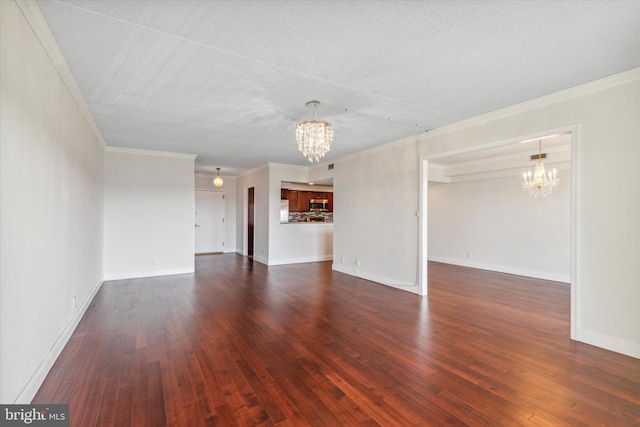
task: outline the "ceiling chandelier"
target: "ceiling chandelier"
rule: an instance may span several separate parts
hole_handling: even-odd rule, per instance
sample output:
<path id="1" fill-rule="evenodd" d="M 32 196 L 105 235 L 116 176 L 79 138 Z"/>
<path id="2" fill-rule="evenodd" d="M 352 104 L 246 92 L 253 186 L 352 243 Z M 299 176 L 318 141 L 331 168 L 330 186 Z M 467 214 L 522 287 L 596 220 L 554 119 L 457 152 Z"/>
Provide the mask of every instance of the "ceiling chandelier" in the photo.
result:
<path id="1" fill-rule="evenodd" d="M 540 198 L 545 197 L 552 192 L 559 182 L 557 176 L 557 172 L 555 168 L 551 171 L 545 172 L 544 165 L 541 160 L 544 157 L 541 151 L 541 140 L 539 140 L 539 154 L 536 156 L 531 156 L 531 160 L 537 159 L 537 163 L 533 175 L 530 171 L 523 173 L 523 179 L 522 186 L 524 190 L 529 192 L 529 195 L 535 198 Z"/>
<path id="2" fill-rule="evenodd" d="M 310 101 L 305 105 L 313 106 L 314 110 L 312 120 L 307 121 L 303 121 L 297 124 L 296 131 L 296 139 L 299 149 L 310 162 L 316 161 L 317 162 L 329 151 L 333 138 L 333 126 L 328 122 L 318 120 L 317 108 L 320 103 L 319 101 Z"/>
<path id="3" fill-rule="evenodd" d="M 213 180 L 213 184 L 214 184 L 216 188 L 220 188 L 223 184 L 224 182 L 222 178 L 220 176 L 220 169 L 218 166 L 217 171 L 217 175 Z"/>

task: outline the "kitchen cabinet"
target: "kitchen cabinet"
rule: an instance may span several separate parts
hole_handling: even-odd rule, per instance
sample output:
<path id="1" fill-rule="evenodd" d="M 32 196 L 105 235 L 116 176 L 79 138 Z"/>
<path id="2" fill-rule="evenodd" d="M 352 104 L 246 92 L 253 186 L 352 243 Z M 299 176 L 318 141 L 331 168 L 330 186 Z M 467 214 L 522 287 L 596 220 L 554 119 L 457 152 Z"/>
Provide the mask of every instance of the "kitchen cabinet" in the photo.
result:
<path id="1" fill-rule="evenodd" d="M 287 190 L 287 198 L 289 201 L 289 211 L 292 212 L 300 212 L 299 208 L 298 207 L 298 191 L 294 190 Z"/>
<path id="2" fill-rule="evenodd" d="M 289 200 L 289 212 L 309 212 L 309 199 L 324 199 L 328 200 L 328 208 L 329 212 L 333 212 L 333 193 L 329 192 L 315 192 L 281 189 L 281 199 L 285 199 Z"/>
<path id="3" fill-rule="evenodd" d="M 309 208 L 310 192 L 304 191 L 299 191 L 298 194 L 298 206 L 299 212 L 308 212 Z"/>

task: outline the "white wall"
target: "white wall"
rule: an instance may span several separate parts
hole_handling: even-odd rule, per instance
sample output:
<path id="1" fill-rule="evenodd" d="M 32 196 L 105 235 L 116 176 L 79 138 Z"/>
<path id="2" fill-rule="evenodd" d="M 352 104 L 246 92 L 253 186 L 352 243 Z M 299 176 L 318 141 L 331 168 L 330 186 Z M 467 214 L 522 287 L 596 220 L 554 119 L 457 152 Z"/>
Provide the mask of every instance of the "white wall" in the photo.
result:
<path id="1" fill-rule="evenodd" d="M 103 148 L 94 123 L 85 114 L 74 97 L 79 93 L 68 87 L 57 66 L 67 67 L 60 55 L 51 57 L 15 2 L 0 1 L 0 403 L 29 403 L 102 283 L 103 195 Z"/>
<path id="2" fill-rule="evenodd" d="M 221 175 L 224 182 L 222 187 L 218 190 L 213 184 L 213 180 L 216 175 L 197 173 L 195 175 L 195 190 L 206 190 L 219 191 L 224 193 L 225 203 L 225 240 L 224 252 L 237 252 L 236 241 L 236 228 L 237 220 L 236 211 L 237 207 L 236 192 L 236 178 Z"/>
<path id="3" fill-rule="evenodd" d="M 337 160 L 333 171 L 334 181 L 334 261 L 333 266 L 335 270 L 406 290 L 418 294 L 418 237 L 419 165 L 415 136 L 380 148 Z"/>
<path id="4" fill-rule="evenodd" d="M 429 183 L 428 194 L 428 256 L 430 260 L 564 282 L 570 282 L 570 203 L 571 177 L 569 172 L 559 172 L 560 184 L 554 192 L 543 199 L 534 199 L 521 189 L 521 176 L 444 184 L 440 183 Z"/>
<path id="5" fill-rule="evenodd" d="M 335 166 L 334 162 L 323 162 L 308 166 L 308 178 L 309 182 L 333 182 L 333 169 L 329 170 L 329 165 L 332 164 Z"/>
<path id="6" fill-rule="evenodd" d="M 572 334 L 574 339 L 640 358 L 640 275 L 638 264 L 640 257 L 640 184 L 637 166 L 640 152 L 640 68 L 625 73 L 442 128 L 421 136 L 421 153 L 424 158 L 456 150 L 463 150 L 486 143 L 542 133 L 552 129 L 575 125 L 576 133 L 573 142 L 572 220 L 573 266 L 571 277 L 574 298 L 572 317 Z"/>
<path id="7" fill-rule="evenodd" d="M 313 223 L 294 223 L 280 224 L 280 193 L 282 182 L 308 182 L 308 167 L 273 164 L 269 164 L 269 170 L 269 249 L 268 264 L 272 265 L 324 261 L 331 260 L 333 256 L 333 224 Z"/>
<path id="8" fill-rule="evenodd" d="M 237 226 L 236 233 L 236 245 L 240 254 L 247 255 L 247 238 L 246 234 L 247 224 L 247 191 L 249 187 L 254 187 L 254 208 L 255 212 L 254 223 L 254 247 L 255 251 L 254 256 L 255 260 L 264 264 L 268 264 L 269 248 L 269 166 L 265 165 L 245 173 L 237 177 L 236 184 L 236 222 Z"/>
<path id="9" fill-rule="evenodd" d="M 194 169 L 194 156 L 108 148 L 105 155 L 104 212 L 104 272 L 105 280 L 186 273 L 194 272 L 194 202 L 195 198 Z"/>

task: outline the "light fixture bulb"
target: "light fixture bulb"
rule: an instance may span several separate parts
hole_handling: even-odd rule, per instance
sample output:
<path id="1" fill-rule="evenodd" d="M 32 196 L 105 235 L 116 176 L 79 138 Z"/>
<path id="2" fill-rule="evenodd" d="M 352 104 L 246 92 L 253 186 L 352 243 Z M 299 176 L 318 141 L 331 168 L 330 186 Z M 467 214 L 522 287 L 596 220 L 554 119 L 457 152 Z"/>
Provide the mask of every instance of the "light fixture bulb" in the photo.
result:
<path id="1" fill-rule="evenodd" d="M 220 188 L 223 184 L 224 182 L 222 178 L 220 176 L 220 168 L 216 168 L 217 170 L 217 176 L 213 179 L 213 183 L 216 188 Z"/>

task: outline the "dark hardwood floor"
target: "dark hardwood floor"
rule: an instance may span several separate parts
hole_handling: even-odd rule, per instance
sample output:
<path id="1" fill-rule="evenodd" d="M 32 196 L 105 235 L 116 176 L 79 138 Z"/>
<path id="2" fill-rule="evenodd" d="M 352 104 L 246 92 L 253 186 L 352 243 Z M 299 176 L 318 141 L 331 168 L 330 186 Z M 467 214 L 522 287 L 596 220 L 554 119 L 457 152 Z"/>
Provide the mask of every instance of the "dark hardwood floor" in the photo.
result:
<path id="1" fill-rule="evenodd" d="M 196 274 L 108 282 L 104 284 L 32 403 L 69 403 L 72 426 L 251 426 L 255 425 L 318 426 L 437 426 L 441 425 L 640 426 L 640 360 L 569 340 L 569 286 L 564 284 L 435 263 L 429 263 L 429 297 L 421 297 L 335 272 L 329 262 L 267 267 L 234 254 L 196 257 Z"/>

